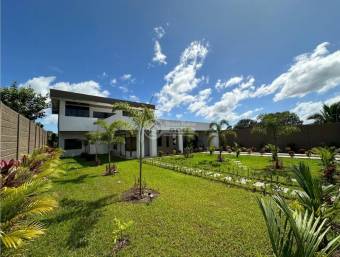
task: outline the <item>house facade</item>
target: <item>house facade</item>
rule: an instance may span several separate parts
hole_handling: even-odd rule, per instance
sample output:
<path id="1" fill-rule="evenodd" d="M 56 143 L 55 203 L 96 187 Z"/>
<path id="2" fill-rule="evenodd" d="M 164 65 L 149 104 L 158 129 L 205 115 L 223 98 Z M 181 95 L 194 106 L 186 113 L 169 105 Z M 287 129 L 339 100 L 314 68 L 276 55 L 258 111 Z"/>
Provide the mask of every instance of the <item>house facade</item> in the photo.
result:
<path id="1" fill-rule="evenodd" d="M 139 108 L 143 105 L 147 106 L 151 109 L 156 110 L 154 105 L 116 99 L 95 96 L 64 91 L 51 89 L 50 94 L 52 105 L 52 113 L 58 115 L 58 125 L 59 145 L 64 151 L 64 156 L 76 156 L 85 153 L 94 154 L 96 150 L 100 154 L 107 153 L 110 149 L 115 155 L 127 158 L 136 158 L 141 150 L 143 156 L 157 156 L 160 151 L 164 153 L 171 153 L 175 150 L 182 153 L 187 144 L 187 140 L 183 130 L 189 128 L 195 132 L 195 138 L 192 143 L 195 150 L 205 150 L 208 148 L 209 128 L 209 123 L 159 119 L 149 128 L 145 130 L 141 139 L 142 143 L 141 149 L 139 149 L 139 132 L 135 135 L 122 131 L 125 135 L 125 143 L 116 145 L 108 146 L 102 142 L 95 145 L 88 144 L 86 137 L 86 133 L 93 131 L 101 131 L 100 127 L 94 124 L 99 119 L 103 119 L 109 123 L 115 120 L 124 120 L 131 123 L 131 118 L 123 111 L 119 111 L 112 112 L 112 103 L 125 102 L 135 108 Z M 218 140 L 215 136 L 211 144 L 218 145 Z"/>

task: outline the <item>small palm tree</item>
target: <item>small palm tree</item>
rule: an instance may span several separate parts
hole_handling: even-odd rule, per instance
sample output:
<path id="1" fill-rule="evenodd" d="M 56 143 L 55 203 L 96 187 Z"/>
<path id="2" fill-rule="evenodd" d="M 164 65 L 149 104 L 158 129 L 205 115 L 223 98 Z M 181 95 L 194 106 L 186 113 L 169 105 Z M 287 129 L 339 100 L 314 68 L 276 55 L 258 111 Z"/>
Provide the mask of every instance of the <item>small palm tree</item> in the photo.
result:
<path id="1" fill-rule="evenodd" d="M 99 131 L 94 131 L 96 132 L 90 132 L 86 134 L 86 137 L 88 141 L 90 144 L 94 144 L 95 148 L 95 161 L 98 166 L 98 162 L 97 145 L 97 141 L 98 143 L 101 139 L 102 135 Z"/>
<path id="2" fill-rule="evenodd" d="M 302 124 L 297 115 L 293 113 L 287 112 L 278 112 L 276 113 L 262 114 L 258 116 L 259 122 L 252 128 L 252 133 L 256 133 L 265 135 L 272 138 L 274 148 L 275 148 L 273 152 L 278 152 L 278 141 L 279 137 L 292 134 L 300 131 L 298 126 Z M 275 168 L 279 168 L 280 166 L 278 158 L 275 158 Z"/>
<path id="3" fill-rule="evenodd" d="M 334 183 L 333 176 L 336 171 L 336 162 L 335 155 L 336 157 L 336 152 L 334 148 L 322 147 L 316 147 L 312 149 L 312 151 L 314 154 L 318 154 L 320 156 L 324 172 L 324 176 L 329 183 Z"/>
<path id="4" fill-rule="evenodd" d="M 315 218 L 314 213 L 295 211 L 291 209 L 282 197 L 278 196 L 273 196 L 273 199 L 268 202 L 262 199 L 257 200 L 265 220 L 274 256 L 279 257 L 308 257 L 323 256 L 327 257 L 332 255 L 332 253 L 340 246 L 340 236 L 336 237 L 326 245 L 322 247 L 322 243 L 330 229 L 330 227 L 325 227 L 326 219 Z"/>
<path id="5" fill-rule="evenodd" d="M 316 113 L 308 117 L 308 119 L 313 120 L 314 120 L 314 123 L 319 124 L 321 124 L 331 122 L 340 122 L 340 102 L 338 102 L 330 105 L 326 105 L 324 104 L 320 113 Z"/>
<path id="6" fill-rule="evenodd" d="M 142 165 L 143 161 L 142 148 L 142 137 L 144 137 L 144 128 L 148 128 L 152 126 L 155 121 L 154 110 L 150 109 L 147 105 L 143 105 L 142 104 L 140 108 L 135 108 L 130 105 L 127 103 L 118 103 L 113 105 L 113 111 L 120 110 L 125 111 L 131 118 L 134 126 L 137 131 L 138 131 L 139 135 L 139 190 L 139 195 L 141 199 L 142 197 Z"/>
<path id="7" fill-rule="evenodd" d="M 219 156 L 218 160 L 221 161 L 223 161 L 222 156 L 223 146 L 225 146 L 226 142 L 228 137 L 234 137 L 234 139 L 237 135 L 236 133 L 229 124 L 226 120 L 222 120 L 219 122 L 213 122 L 209 125 L 211 132 L 212 132 L 216 133 L 219 141 Z M 210 135 L 209 140 L 216 136 L 214 135 Z"/>
<path id="8" fill-rule="evenodd" d="M 129 130 L 130 128 L 129 124 L 126 122 L 122 120 L 116 120 L 109 124 L 104 120 L 99 119 L 94 123 L 99 126 L 104 130 L 100 132 L 100 136 L 101 140 L 106 142 L 108 146 L 108 169 L 107 174 L 112 174 L 114 170 L 111 170 L 111 145 L 114 144 L 124 144 L 125 142 L 125 137 L 122 135 L 118 135 L 118 131 L 119 132 L 123 130 Z"/>
<path id="9" fill-rule="evenodd" d="M 184 150 L 184 155 L 185 157 L 189 157 L 191 154 L 193 150 L 193 141 L 194 141 L 196 137 L 196 133 L 190 128 L 183 128 L 181 132 L 183 136 L 187 143 L 187 144 Z"/>

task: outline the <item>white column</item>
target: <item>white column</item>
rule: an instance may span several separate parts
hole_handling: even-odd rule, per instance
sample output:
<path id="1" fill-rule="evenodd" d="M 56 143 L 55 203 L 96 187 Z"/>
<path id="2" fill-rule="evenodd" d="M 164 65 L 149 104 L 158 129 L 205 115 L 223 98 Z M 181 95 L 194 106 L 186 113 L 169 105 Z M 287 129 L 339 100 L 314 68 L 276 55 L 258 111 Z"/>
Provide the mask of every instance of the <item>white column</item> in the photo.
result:
<path id="1" fill-rule="evenodd" d="M 157 130 L 153 129 L 150 131 L 149 146 L 149 150 L 150 156 L 155 157 L 153 156 L 157 156 Z"/>
<path id="2" fill-rule="evenodd" d="M 178 132 L 177 137 L 178 150 L 182 153 L 183 153 L 183 136 L 181 132 Z"/>
<path id="3" fill-rule="evenodd" d="M 140 154 L 140 139 L 139 141 L 140 135 L 140 131 L 137 131 L 137 139 L 136 137 L 137 141 L 136 139 L 137 149 L 136 147 L 137 151 L 137 156 L 135 157 L 139 158 Z M 142 129 L 142 134 L 141 141 L 142 147 L 141 149 L 142 157 L 144 157 L 144 129 Z"/>

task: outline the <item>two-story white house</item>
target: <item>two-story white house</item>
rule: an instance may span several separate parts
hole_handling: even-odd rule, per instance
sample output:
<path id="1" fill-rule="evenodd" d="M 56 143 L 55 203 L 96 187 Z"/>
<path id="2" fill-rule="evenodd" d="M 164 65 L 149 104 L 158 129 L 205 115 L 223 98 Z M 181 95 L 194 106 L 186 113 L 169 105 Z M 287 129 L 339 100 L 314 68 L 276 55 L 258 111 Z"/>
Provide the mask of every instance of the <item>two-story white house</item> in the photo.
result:
<path id="1" fill-rule="evenodd" d="M 52 103 L 52 114 L 58 114 L 58 125 L 59 145 L 64 151 L 64 156 L 75 156 L 85 152 L 95 154 L 95 146 L 88 144 L 85 136 L 87 132 L 94 131 L 99 131 L 102 129 L 93 123 L 99 119 L 105 119 L 108 123 L 118 119 L 124 120 L 131 122 L 130 118 L 124 111 L 118 111 L 112 112 L 112 103 L 125 102 L 136 108 L 140 108 L 142 103 L 89 95 L 52 89 L 50 89 L 50 96 Z M 209 127 L 209 123 L 158 119 L 152 127 L 143 132 L 142 147 L 141 151 L 144 156 L 157 156 L 160 150 L 165 153 L 170 153 L 174 150 L 182 152 L 186 144 L 186 139 L 182 132 L 183 128 L 191 128 L 195 133 L 196 137 L 193 143 L 195 149 L 204 150 L 208 148 Z M 138 132 L 136 136 L 126 133 L 125 136 L 125 144 L 109 146 L 110 150 L 116 155 L 126 158 L 135 158 L 139 154 Z M 108 145 L 99 143 L 97 146 L 97 153 L 102 154 L 108 152 Z M 154 110 L 155 106 L 151 104 L 143 104 Z M 213 141 L 213 145 L 218 145 L 217 136 Z"/>

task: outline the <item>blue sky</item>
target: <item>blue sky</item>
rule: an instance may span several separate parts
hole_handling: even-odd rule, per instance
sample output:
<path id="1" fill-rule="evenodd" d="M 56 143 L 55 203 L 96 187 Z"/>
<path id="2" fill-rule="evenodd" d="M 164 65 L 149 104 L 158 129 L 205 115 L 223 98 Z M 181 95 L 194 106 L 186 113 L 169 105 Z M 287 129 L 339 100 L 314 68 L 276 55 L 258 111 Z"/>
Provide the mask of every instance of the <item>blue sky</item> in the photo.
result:
<path id="1" fill-rule="evenodd" d="M 290 110 L 295 111 L 303 118 L 318 110 L 323 103 L 331 103 L 340 99 L 340 50 L 339 1 L 259 1 L 255 0 L 215 1 L 94 1 L 90 0 L 54 1 L 23 1 L 3 0 L 1 9 L 1 85 L 6 86 L 15 80 L 22 86 L 30 85 L 38 92 L 45 94 L 49 88 L 54 88 L 131 100 L 148 101 L 154 94 L 153 103 L 157 105 L 158 115 L 163 118 L 208 121 L 225 118 L 234 124 L 239 118 L 254 117 L 263 112 Z M 48 129 L 56 130 L 56 118 L 47 110 L 48 117 L 42 121 Z"/>

